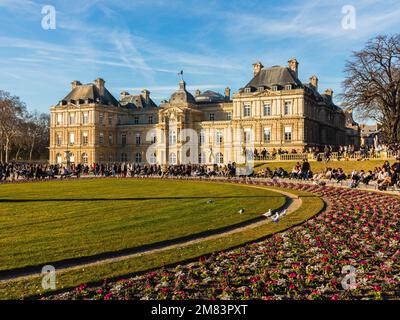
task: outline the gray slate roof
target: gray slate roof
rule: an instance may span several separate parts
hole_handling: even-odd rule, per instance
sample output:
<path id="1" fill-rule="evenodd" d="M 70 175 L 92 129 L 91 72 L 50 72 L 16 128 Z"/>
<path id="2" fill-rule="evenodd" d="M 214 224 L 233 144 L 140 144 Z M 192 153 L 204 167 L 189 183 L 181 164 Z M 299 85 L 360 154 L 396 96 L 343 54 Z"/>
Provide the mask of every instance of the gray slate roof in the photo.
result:
<path id="1" fill-rule="evenodd" d="M 170 104 L 179 103 L 187 103 L 196 104 L 196 101 L 192 94 L 186 90 L 186 84 L 182 79 L 179 83 L 179 89 L 171 95 L 170 100 L 169 99 Z"/>
<path id="2" fill-rule="evenodd" d="M 286 67 L 276 66 L 268 68 L 264 68 L 244 87 L 249 88 L 256 89 L 263 86 L 269 88 L 276 85 L 283 87 L 286 85 L 291 84 L 295 88 L 302 88 L 303 86 L 301 82 L 296 75 L 290 68 Z"/>
<path id="3" fill-rule="evenodd" d="M 99 89 L 97 88 L 95 84 L 87 84 L 83 85 L 80 85 L 71 90 L 71 92 L 67 96 L 62 99 L 62 101 L 70 102 L 74 102 L 80 100 L 89 101 L 89 103 L 93 103 L 109 104 L 115 106 L 119 106 L 118 102 L 110 92 L 105 88 L 103 94 L 101 94 Z"/>
<path id="4" fill-rule="evenodd" d="M 157 108 L 157 106 L 152 99 L 149 98 L 148 103 L 142 95 L 139 94 L 135 95 L 128 95 L 124 97 L 120 100 L 120 104 L 125 107 L 133 109 L 134 108 Z"/>
<path id="5" fill-rule="evenodd" d="M 211 91 L 212 90 L 208 90 L 195 97 L 196 102 L 199 103 L 204 103 L 221 102 L 225 102 L 230 101 L 229 97 L 227 97 L 217 92 Z"/>

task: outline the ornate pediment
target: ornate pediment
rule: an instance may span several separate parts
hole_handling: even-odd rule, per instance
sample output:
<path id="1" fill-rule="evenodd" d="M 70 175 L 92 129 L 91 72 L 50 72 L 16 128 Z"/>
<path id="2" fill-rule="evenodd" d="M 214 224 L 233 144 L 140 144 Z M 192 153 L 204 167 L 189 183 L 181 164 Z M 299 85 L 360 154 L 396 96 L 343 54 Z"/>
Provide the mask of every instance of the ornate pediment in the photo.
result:
<path id="1" fill-rule="evenodd" d="M 180 108 L 176 106 L 170 106 L 166 108 L 165 108 L 161 111 L 160 112 L 162 122 L 170 121 L 183 122 L 185 118 L 184 112 L 185 111 Z"/>

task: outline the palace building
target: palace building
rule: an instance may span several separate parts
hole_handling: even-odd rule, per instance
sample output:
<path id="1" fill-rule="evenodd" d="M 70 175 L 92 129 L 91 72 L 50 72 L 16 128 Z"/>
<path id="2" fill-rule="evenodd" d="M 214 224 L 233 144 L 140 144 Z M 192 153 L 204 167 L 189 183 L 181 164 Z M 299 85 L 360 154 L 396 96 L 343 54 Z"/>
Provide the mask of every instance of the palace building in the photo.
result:
<path id="1" fill-rule="evenodd" d="M 308 83 L 301 82 L 298 76 L 298 63 L 296 59 L 290 59 L 287 66 L 273 66 L 265 69 L 261 62 L 253 63 L 253 78 L 242 88 L 232 95 L 228 86 L 223 94 L 211 91 L 201 92 L 197 89 L 193 96 L 187 89 L 185 81 L 181 80 L 177 89 L 168 100 L 162 101 L 159 106 L 151 99 L 149 90 L 144 90 L 139 94 L 121 93 L 118 101 L 106 88 L 104 79 L 99 78 L 88 85 L 73 80 L 70 93 L 56 105 L 51 107 L 50 154 L 50 163 L 88 163 L 123 162 L 173 164 L 185 163 L 224 164 L 232 162 L 244 163 L 249 150 L 276 149 L 295 150 L 299 152 L 309 147 L 351 145 L 360 146 L 360 128 L 353 120 L 351 111 L 345 111 L 333 103 L 333 90 L 329 89 L 321 94 L 318 88 L 318 77 L 311 76 Z"/>

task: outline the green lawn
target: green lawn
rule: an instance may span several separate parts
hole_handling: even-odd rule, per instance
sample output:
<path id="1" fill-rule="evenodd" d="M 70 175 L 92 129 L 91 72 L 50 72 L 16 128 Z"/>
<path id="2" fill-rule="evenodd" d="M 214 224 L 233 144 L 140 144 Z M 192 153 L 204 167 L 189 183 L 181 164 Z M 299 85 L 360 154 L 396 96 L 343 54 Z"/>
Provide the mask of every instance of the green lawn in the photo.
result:
<path id="1" fill-rule="evenodd" d="M 350 174 L 354 169 L 359 170 L 366 170 L 364 171 L 372 170 L 376 167 L 380 167 L 384 164 L 384 160 L 370 160 L 366 161 L 331 161 L 326 164 L 324 162 L 310 161 L 311 167 L 312 172 L 317 173 L 322 171 L 328 168 L 342 168 L 346 174 Z M 290 173 L 293 168 L 296 164 L 298 162 L 302 163 L 302 161 L 267 161 L 265 162 L 257 162 L 255 165 L 255 171 L 258 172 L 264 168 L 268 167 L 272 170 L 281 167 Z M 390 160 L 390 164 L 394 164 L 394 160 Z"/>
<path id="2" fill-rule="evenodd" d="M 278 223 L 268 223 L 229 235 L 224 235 L 212 240 L 206 240 L 199 243 L 189 244 L 183 245 L 177 248 L 165 250 L 160 252 L 150 253 L 117 261 L 109 262 L 77 269 L 61 271 L 57 272 L 57 290 L 72 288 L 80 284 L 96 282 L 124 275 L 131 275 L 134 273 L 139 272 L 189 259 L 193 259 L 200 256 L 216 251 L 225 250 L 244 243 L 253 241 L 284 230 L 299 224 L 312 217 L 323 210 L 324 206 L 323 200 L 317 196 L 304 191 L 292 190 L 270 187 L 278 191 L 283 190 L 298 195 L 302 201 L 302 206 L 294 212 Z M 42 289 L 41 284 L 42 279 L 39 275 L 28 279 L 21 279 L 13 281 L 0 282 L 0 299 L 17 299 L 51 292 L 51 290 L 46 290 Z"/>
<path id="3" fill-rule="evenodd" d="M 80 179 L 82 180 L 58 181 L 43 183 L 27 183 L 0 185 L 0 270 L 7 270 L 19 267 L 41 265 L 65 259 L 85 256 L 123 249 L 180 237 L 241 222 L 259 215 L 268 209 L 281 207 L 286 199 L 281 195 L 270 191 L 243 186 L 191 181 L 118 179 Z M 240 207 L 245 207 L 246 211 L 244 215 L 237 214 Z M 208 204 L 208 199 L 214 199 L 216 203 Z"/>

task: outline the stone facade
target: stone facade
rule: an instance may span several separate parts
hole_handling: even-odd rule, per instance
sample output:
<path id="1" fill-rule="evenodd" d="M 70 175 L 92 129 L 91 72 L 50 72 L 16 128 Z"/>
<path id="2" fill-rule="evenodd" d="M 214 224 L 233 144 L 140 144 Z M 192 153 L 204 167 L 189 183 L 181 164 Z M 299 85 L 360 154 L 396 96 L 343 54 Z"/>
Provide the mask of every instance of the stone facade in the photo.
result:
<path id="1" fill-rule="evenodd" d="M 181 79 L 178 90 L 168 100 L 164 101 L 158 106 L 152 101 L 149 91 L 143 90 L 139 95 L 132 95 L 123 91 L 118 102 L 105 87 L 105 81 L 99 78 L 92 84 L 83 85 L 78 81 L 73 81 L 70 93 L 56 105 L 51 107 L 50 163 L 83 163 L 127 161 L 141 163 L 193 163 L 220 164 L 232 162 L 244 163 L 249 150 L 276 149 L 296 150 L 300 152 L 306 147 L 322 147 L 327 144 L 335 146 L 353 144 L 358 148 L 360 136 L 359 128 L 352 118 L 351 112 L 346 112 L 332 102 L 333 91 L 329 89 L 323 94 L 318 93 L 318 77 L 312 76 L 309 83 L 302 83 L 298 77 L 298 63 L 296 59 L 290 59 L 287 67 L 276 66 L 265 69 L 260 62 L 253 64 L 253 77 L 250 82 L 231 97 L 230 89 L 226 88 L 223 95 L 209 90 L 202 93 L 197 89 L 194 97 L 186 88 L 186 83 Z"/>

